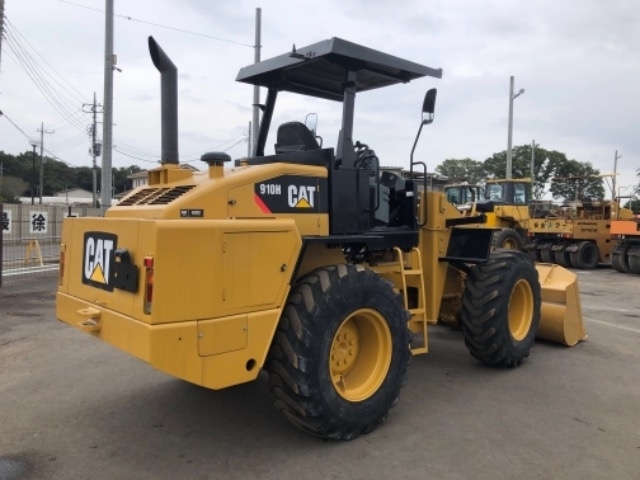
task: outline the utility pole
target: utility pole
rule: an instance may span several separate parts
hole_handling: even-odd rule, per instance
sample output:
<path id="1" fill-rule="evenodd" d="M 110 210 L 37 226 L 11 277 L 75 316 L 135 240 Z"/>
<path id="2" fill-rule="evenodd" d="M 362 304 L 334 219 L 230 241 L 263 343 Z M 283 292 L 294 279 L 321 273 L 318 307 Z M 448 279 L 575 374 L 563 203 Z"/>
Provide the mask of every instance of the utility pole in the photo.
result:
<path id="1" fill-rule="evenodd" d="M 33 149 L 32 162 L 31 186 L 31 205 L 34 205 L 35 187 L 35 174 L 36 154 L 36 150 L 37 142 L 33 141 L 32 144 Z"/>
<path id="2" fill-rule="evenodd" d="M 42 205 L 43 187 L 43 168 L 44 160 L 43 156 L 44 148 L 44 133 L 52 134 L 56 132 L 53 130 L 45 130 L 43 122 L 41 122 L 41 129 L 37 130 L 40 134 L 40 153 L 39 176 L 39 205 Z"/>
<path id="3" fill-rule="evenodd" d="M 247 158 L 251 157 L 252 155 L 252 144 L 253 146 L 252 137 L 252 123 L 253 122 L 249 121 L 248 132 L 248 141 Z"/>
<path id="4" fill-rule="evenodd" d="M 106 4 L 105 13 L 105 46 L 104 69 L 103 131 L 103 149 L 101 183 L 102 187 L 101 192 L 101 207 L 106 208 L 111 206 L 112 179 L 112 137 L 113 115 L 113 73 L 115 66 L 115 58 L 113 52 L 113 31 L 114 9 L 114 0 L 105 0 Z"/>
<path id="5" fill-rule="evenodd" d="M 91 139 L 91 147 L 90 152 L 92 156 L 92 205 L 95 209 L 98 205 L 97 200 L 97 157 L 101 155 L 101 149 L 102 145 L 97 140 L 97 117 L 98 109 L 103 106 L 97 103 L 95 91 L 92 104 L 84 104 L 83 107 L 89 106 L 89 110 L 85 113 L 92 113 L 92 123 L 90 127 Z"/>
<path id="6" fill-rule="evenodd" d="M 256 151 L 258 134 L 259 134 L 259 107 L 260 97 L 259 86 L 255 85 L 253 93 L 253 132 L 251 144 L 252 151 L 250 155 L 255 155 Z M 261 8 L 256 8 L 256 15 L 255 26 L 254 63 L 258 63 L 260 61 L 261 37 Z"/>

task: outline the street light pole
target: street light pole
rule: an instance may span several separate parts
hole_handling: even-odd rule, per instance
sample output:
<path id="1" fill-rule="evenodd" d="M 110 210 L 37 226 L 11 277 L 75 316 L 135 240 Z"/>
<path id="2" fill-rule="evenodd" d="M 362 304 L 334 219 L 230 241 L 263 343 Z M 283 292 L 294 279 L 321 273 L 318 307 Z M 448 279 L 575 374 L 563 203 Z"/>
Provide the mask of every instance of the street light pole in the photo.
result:
<path id="1" fill-rule="evenodd" d="M 514 95 L 514 76 L 510 76 L 510 81 L 509 106 L 508 129 L 508 143 L 507 152 L 506 175 L 507 180 L 512 178 L 512 140 L 513 118 L 513 101 L 519 96 L 525 93 L 525 89 L 520 89 L 518 93 Z"/>

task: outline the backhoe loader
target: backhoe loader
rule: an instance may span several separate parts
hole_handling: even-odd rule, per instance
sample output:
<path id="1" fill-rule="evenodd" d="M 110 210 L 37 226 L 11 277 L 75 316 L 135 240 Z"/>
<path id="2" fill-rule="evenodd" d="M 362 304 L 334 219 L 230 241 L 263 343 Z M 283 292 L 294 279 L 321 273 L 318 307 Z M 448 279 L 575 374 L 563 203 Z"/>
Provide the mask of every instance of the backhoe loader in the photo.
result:
<path id="1" fill-rule="evenodd" d="M 489 230 L 458 228 L 466 224 L 485 221 L 483 215 L 464 217 L 441 193 L 421 191 L 413 181 L 381 173 L 375 150 L 353 138 L 355 94 L 427 77 L 440 78 L 443 72 L 334 37 L 240 69 L 236 80 L 268 89 L 254 154 L 225 169 L 231 158 L 221 151 L 203 154 L 207 172 L 195 173 L 178 167 L 176 67 L 155 41 L 149 37 L 151 58 L 162 75 L 162 166 L 149 172 L 149 184 L 138 188 L 106 211 L 104 218 L 66 218 L 63 228 L 57 310 L 57 318 L 174 376 L 211 389 L 221 389 L 253 380 L 265 369 L 275 405 L 292 424 L 320 438 L 348 440 L 373 430 L 385 420 L 405 384 L 410 357 L 428 352 L 428 326 L 444 315 L 458 317 L 469 352 L 482 363 L 498 367 L 516 367 L 527 358 L 536 336 L 571 346 L 585 338 L 576 276 L 558 266 L 536 266 L 520 251 L 491 251 Z M 336 148 L 322 148 L 313 133 L 301 122 L 291 121 L 278 125 L 274 153 L 266 155 L 265 148 L 277 97 L 283 91 L 342 103 L 343 115 Z M 433 88 L 424 96 L 422 120 L 411 153 L 411 169 L 426 169 L 426 163 L 412 160 L 422 128 L 433 121 L 436 93 Z"/>

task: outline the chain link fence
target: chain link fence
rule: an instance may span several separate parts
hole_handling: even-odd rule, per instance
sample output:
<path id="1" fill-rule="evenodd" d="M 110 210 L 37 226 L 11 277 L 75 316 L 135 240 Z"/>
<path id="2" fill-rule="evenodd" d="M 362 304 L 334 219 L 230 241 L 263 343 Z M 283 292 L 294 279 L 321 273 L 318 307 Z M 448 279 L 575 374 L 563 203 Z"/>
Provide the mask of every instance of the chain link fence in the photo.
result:
<path id="1" fill-rule="evenodd" d="M 72 207 L 18 204 L 0 204 L 0 256 L 2 260 L 0 264 L 0 286 L 31 279 L 36 277 L 57 275 L 59 259 L 59 248 L 63 219 L 69 216 L 79 217 L 90 216 L 103 216 L 102 209 L 81 206 Z"/>

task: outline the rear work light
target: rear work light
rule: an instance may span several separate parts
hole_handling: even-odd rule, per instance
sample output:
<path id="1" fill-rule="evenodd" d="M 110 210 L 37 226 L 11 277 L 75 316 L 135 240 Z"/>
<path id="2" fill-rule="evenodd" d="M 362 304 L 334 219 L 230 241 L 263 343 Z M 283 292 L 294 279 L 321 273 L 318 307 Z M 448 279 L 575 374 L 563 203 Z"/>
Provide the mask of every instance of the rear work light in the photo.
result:
<path id="1" fill-rule="evenodd" d="M 143 260 L 143 264 L 145 268 L 145 280 L 144 301 L 144 305 L 143 310 L 145 314 L 151 314 L 153 298 L 154 265 L 154 258 L 150 256 L 145 256 Z"/>

